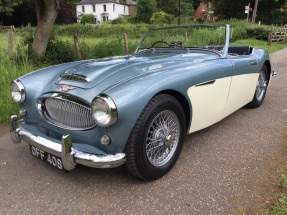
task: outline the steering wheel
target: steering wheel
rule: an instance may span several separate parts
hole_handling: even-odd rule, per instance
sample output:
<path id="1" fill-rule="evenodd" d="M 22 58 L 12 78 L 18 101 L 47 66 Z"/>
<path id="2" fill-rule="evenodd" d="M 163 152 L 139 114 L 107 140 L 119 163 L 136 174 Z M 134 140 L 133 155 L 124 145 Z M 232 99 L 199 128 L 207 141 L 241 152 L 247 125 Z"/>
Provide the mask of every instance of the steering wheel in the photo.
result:
<path id="1" fill-rule="evenodd" d="M 167 45 L 168 47 L 169 44 L 167 42 L 163 41 L 156 41 L 156 42 L 152 44 L 151 48 L 152 48 L 158 43 L 163 43 Z"/>

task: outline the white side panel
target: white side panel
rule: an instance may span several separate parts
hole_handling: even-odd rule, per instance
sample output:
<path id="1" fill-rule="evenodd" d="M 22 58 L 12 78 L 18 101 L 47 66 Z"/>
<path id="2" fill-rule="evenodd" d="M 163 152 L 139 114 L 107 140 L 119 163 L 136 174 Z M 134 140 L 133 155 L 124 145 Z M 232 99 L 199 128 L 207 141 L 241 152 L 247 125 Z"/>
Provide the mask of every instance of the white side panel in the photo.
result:
<path id="1" fill-rule="evenodd" d="M 224 111 L 224 117 L 232 113 L 245 105 L 251 101 L 252 101 L 254 95 L 257 82 L 259 75 L 259 73 L 251 73 L 253 74 L 248 74 L 233 76 L 229 95 L 226 107 Z"/>
<path id="2" fill-rule="evenodd" d="M 189 133 L 205 128 L 217 122 L 222 119 L 224 110 L 227 100 L 231 81 L 231 77 L 224 78 L 218 79 L 212 84 L 205 85 L 199 86 L 193 86 L 188 89 L 188 95 L 190 100 L 192 104 L 192 120 L 191 127 Z"/>

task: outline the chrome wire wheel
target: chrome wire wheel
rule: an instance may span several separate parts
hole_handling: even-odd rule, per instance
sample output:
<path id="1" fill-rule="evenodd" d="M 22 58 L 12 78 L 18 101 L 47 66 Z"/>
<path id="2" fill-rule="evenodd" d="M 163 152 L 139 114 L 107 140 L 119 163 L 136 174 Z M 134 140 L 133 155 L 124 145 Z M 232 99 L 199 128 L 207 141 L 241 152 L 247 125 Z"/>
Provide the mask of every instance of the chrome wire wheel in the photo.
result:
<path id="1" fill-rule="evenodd" d="M 178 159 L 184 144 L 184 135 L 186 131 L 186 125 L 185 114 L 182 105 L 174 96 L 166 94 L 158 94 L 149 101 L 138 118 L 131 133 L 126 146 L 126 150 L 127 157 L 126 166 L 131 174 L 139 178 L 146 180 L 155 180 L 167 174 L 175 164 Z"/>
<path id="2" fill-rule="evenodd" d="M 259 102 L 260 101 L 263 99 L 267 86 L 267 80 L 266 73 L 263 71 L 262 71 L 259 76 L 256 87 L 256 93 L 255 91 L 256 98 Z"/>
<path id="3" fill-rule="evenodd" d="M 147 130 L 146 143 L 146 155 L 151 165 L 156 167 L 160 167 L 168 163 L 173 156 L 177 148 L 179 142 L 180 128 L 180 124 L 179 120 L 177 116 L 173 111 L 169 110 L 164 110 L 154 117 Z"/>

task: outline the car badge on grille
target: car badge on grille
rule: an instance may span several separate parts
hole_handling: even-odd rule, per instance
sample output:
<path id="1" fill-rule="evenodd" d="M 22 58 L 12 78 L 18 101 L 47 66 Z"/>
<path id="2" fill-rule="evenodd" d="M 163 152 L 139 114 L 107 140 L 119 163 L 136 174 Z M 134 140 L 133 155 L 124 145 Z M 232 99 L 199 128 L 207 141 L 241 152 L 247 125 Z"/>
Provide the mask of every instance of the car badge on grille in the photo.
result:
<path id="1" fill-rule="evenodd" d="M 70 90 L 77 88 L 72 86 L 66 85 L 61 85 L 60 88 L 62 91 L 66 92 Z"/>

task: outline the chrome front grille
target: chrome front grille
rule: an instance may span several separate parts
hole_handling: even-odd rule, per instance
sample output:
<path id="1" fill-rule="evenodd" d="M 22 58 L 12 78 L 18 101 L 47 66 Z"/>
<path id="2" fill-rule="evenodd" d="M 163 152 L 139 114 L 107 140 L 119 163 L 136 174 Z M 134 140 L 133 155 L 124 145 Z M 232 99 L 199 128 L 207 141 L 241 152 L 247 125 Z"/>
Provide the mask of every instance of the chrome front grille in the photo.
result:
<path id="1" fill-rule="evenodd" d="M 93 119 L 91 109 L 82 104 L 79 103 L 73 100 L 73 101 L 67 99 L 62 97 L 48 97 L 43 99 L 41 104 L 42 114 L 46 120 L 47 120 L 51 123 L 60 127 L 76 130 L 82 130 L 91 128 L 97 125 Z"/>

